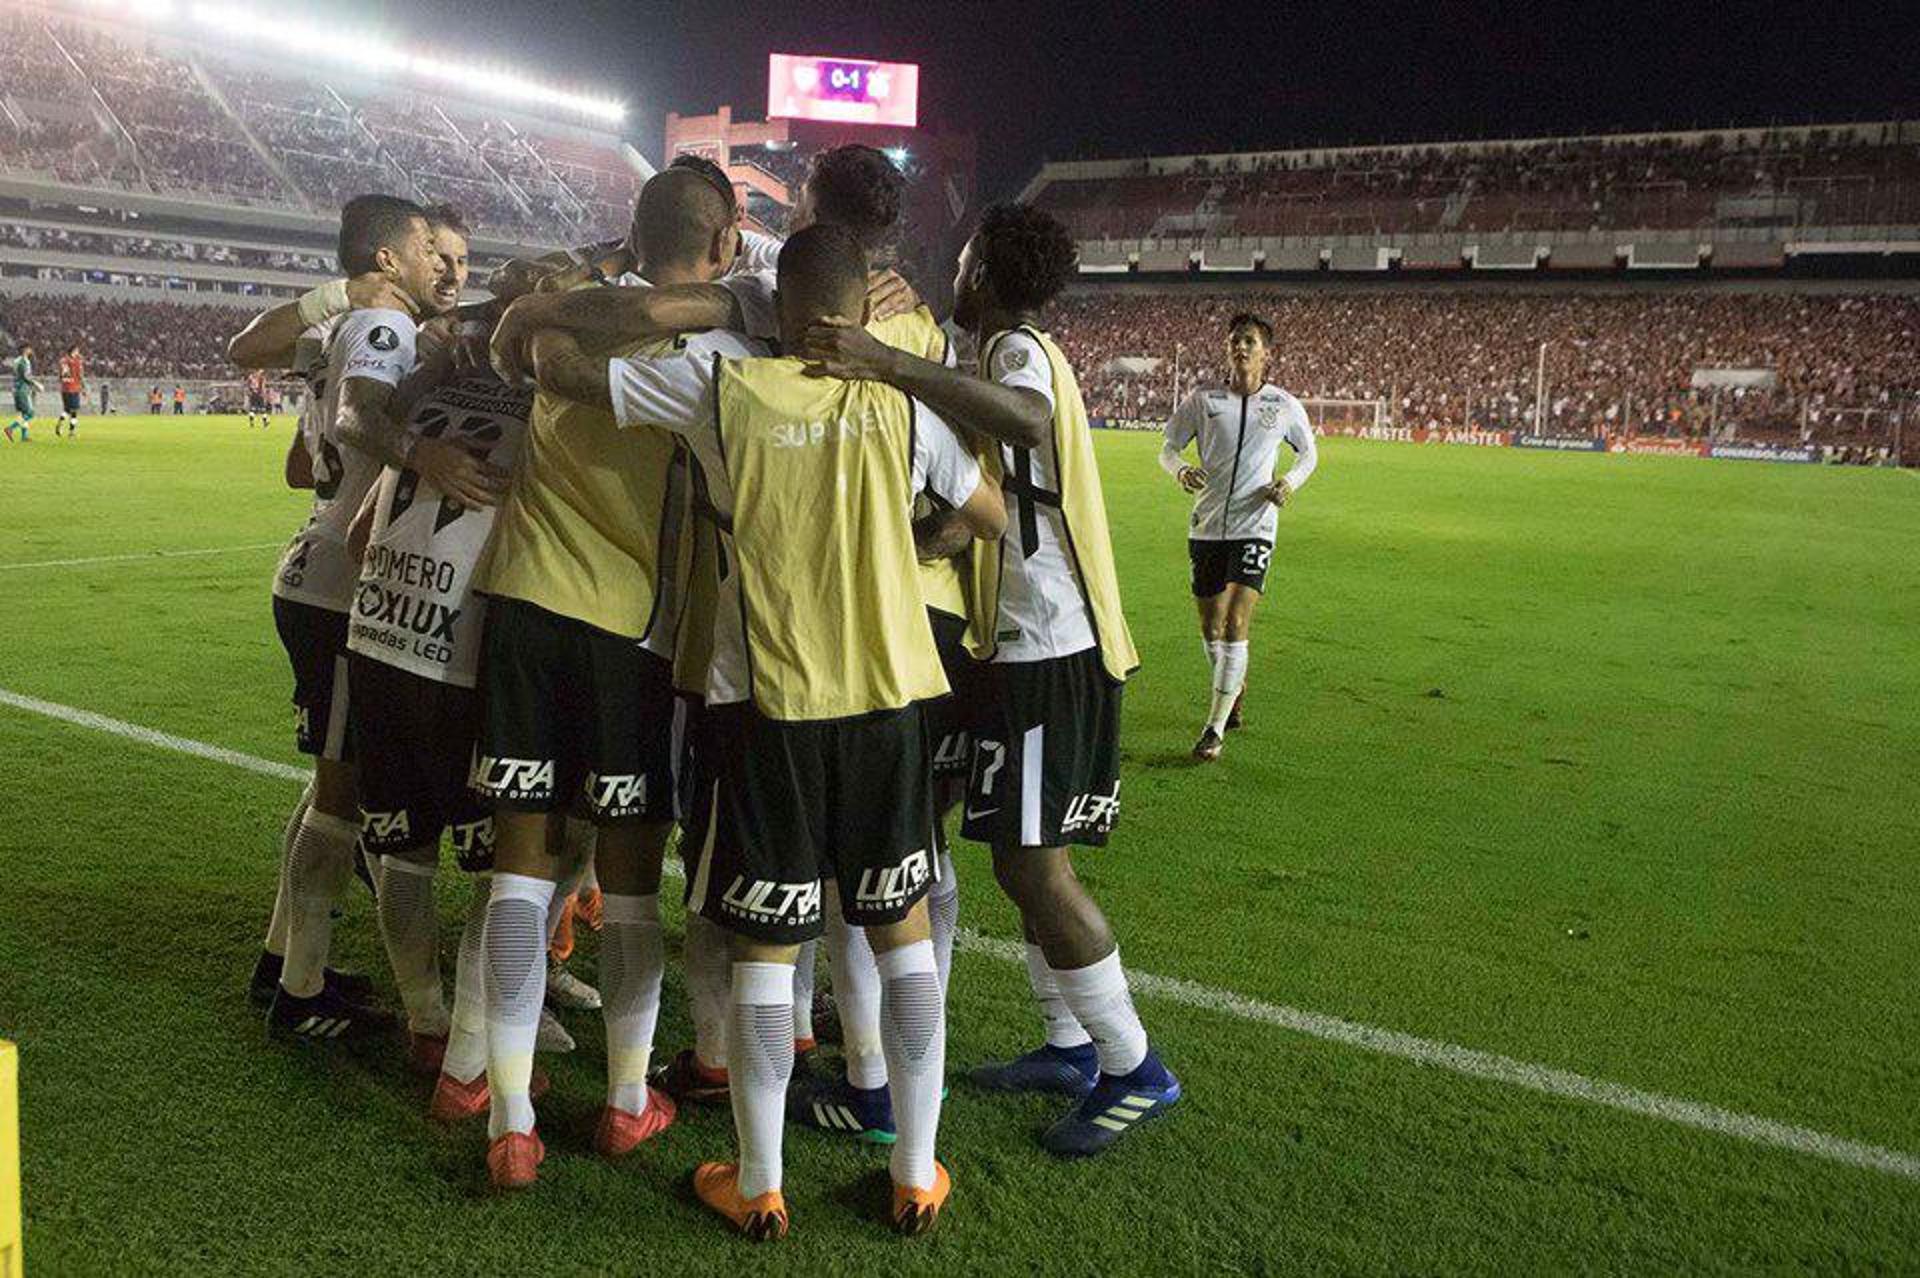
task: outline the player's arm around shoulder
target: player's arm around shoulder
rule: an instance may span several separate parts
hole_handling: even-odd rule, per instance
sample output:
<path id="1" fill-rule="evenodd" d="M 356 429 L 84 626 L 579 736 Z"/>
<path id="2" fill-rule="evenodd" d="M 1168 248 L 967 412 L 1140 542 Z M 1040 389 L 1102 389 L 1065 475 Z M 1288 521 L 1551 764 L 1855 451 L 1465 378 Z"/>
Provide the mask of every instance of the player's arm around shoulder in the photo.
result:
<path id="1" fill-rule="evenodd" d="M 575 403 L 609 412 L 613 410 L 608 360 L 587 356 L 581 347 L 577 334 L 559 329 L 545 329 L 535 334 L 528 346 L 536 385 L 541 391 Z"/>
<path id="2" fill-rule="evenodd" d="M 1006 385 L 970 375 L 884 344 L 862 326 L 844 318 L 829 317 L 810 326 L 800 353 L 814 375 L 845 379 L 881 381 L 901 389 L 942 416 L 1003 443 L 1030 449 L 1044 444 L 1052 428 L 1052 406 L 1045 396 L 1027 387 Z"/>

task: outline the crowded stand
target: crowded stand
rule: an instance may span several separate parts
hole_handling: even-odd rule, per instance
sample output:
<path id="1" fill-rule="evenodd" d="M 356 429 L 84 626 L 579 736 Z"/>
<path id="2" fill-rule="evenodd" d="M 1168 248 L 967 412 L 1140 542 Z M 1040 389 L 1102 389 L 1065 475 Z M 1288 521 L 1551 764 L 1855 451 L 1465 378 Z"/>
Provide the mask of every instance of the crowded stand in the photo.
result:
<path id="1" fill-rule="evenodd" d="M 1061 299 L 1049 321 L 1080 374 L 1090 412 L 1106 417 L 1164 420 L 1174 405 L 1176 360 L 1187 388 L 1212 359 L 1224 321 L 1235 312 L 1254 309 L 1274 325 L 1273 379 L 1305 398 L 1386 401 L 1388 421 L 1403 426 L 1532 430 L 1544 342 L 1545 434 L 1640 433 L 1828 438 L 1863 430 L 1885 433 L 1920 393 L 1920 297 L 1854 294 L 1661 292 L 1517 294 L 1503 291 L 1413 291 L 1404 289 L 1277 294 L 1095 294 Z M 1773 389 L 1693 390 L 1693 372 L 1705 369 L 1770 370 L 1778 383 Z M 1122 372 L 1127 358 L 1159 361 L 1148 374 Z"/>
<path id="2" fill-rule="evenodd" d="M 146 236 L 111 234 L 56 227 L 42 227 L 9 223 L 0 225 L 0 247 L 30 248 L 65 253 L 314 273 L 329 273 L 334 266 L 326 253 L 257 248 Z"/>
<path id="3" fill-rule="evenodd" d="M 1745 146 L 1712 134 L 1645 140 L 1577 139 L 1448 147 L 1376 148 L 1134 162 L 1117 175 L 1050 179 L 1033 198 L 1084 239 L 1182 238 L 1442 232 L 1581 231 L 1608 228 L 1684 228 L 1717 225 L 1858 225 L 1920 222 L 1920 158 L 1913 147 L 1839 131 L 1808 130 Z"/>
<path id="4" fill-rule="evenodd" d="M 77 184 L 213 197 L 224 203 L 330 209 L 362 191 L 387 189 L 427 201 L 458 203 L 482 233 L 523 243 L 546 243 L 614 233 L 626 226 L 639 175 L 611 141 L 599 142 L 557 128 L 548 136 L 481 110 L 352 82 L 302 78 L 297 71 L 264 71 L 197 48 L 190 56 L 134 35 L 32 10 L 7 9 L 0 19 L 0 76 L 13 110 L 0 112 L 0 169 L 46 174 Z"/>
<path id="5" fill-rule="evenodd" d="M 89 370 L 98 377 L 229 378 L 233 368 L 225 353 L 226 339 L 259 310 L 257 304 L 250 308 L 45 296 L 0 296 L 0 347 L 12 351 L 28 345 L 43 351 L 64 351 L 76 343 L 86 352 Z"/>

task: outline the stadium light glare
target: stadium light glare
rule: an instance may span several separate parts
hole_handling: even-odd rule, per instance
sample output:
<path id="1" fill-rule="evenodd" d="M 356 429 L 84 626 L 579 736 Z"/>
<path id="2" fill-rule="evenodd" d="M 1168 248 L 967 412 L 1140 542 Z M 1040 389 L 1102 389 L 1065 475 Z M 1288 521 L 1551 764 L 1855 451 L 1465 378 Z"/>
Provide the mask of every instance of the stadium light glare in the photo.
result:
<path id="1" fill-rule="evenodd" d="M 573 93 L 532 81 L 508 69 L 412 54 L 376 37 L 349 35 L 283 15 L 265 16 L 231 4 L 201 2 L 193 5 L 194 20 L 227 36 L 271 44 L 305 55 L 329 58 L 376 72 L 408 72 L 421 78 L 450 83 L 471 94 L 557 108 L 614 123 L 625 119 L 626 106 L 618 101 Z M 172 4 L 172 0 L 132 0 L 136 4 Z"/>

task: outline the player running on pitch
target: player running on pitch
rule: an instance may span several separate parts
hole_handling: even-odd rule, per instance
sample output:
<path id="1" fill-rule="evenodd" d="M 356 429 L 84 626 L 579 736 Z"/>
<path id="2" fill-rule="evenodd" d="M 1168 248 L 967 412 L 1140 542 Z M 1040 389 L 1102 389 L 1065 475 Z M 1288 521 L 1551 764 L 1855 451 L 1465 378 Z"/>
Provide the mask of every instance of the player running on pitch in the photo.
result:
<path id="1" fill-rule="evenodd" d="M 1280 509 L 1305 483 L 1317 466 L 1316 440 L 1300 400 L 1264 380 L 1273 336 L 1269 323 L 1245 312 L 1228 321 L 1227 351 L 1230 370 L 1226 389 L 1201 388 L 1186 397 L 1167 424 L 1159 462 L 1196 499 L 1189 529 L 1192 587 L 1212 676 L 1209 717 L 1192 754 L 1210 762 L 1221 755 L 1226 730 L 1238 727 L 1248 667 L 1248 637 L 1255 607 L 1263 592 Z M 1292 448 L 1296 462 L 1282 477 L 1274 474 L 1282 442 Z M 1199 463 L 1189 466 L 1182 454 L 1196 441 Z"/>
<path id="2" fill-rule="evenodd" d="M 42 386 L 33 376 L 31 362 L 34 347 L 25 344 L 12 363 L 14 416 L 5 429 L 5 436 L 12 441 L 18 429 L 20 442 L 31 442 L 30 426 L 35 412 L 35 394 Z"/>
<path id="3" fill-rule="evenodd" d="M 245 380 L 247 399 L 246 413 L 248 429 L 252 428 L 257 420 L 263 429 L 270 425 L 269 407 L 267 398 L 266 373 L 265 369 L 255 369 L 248 374 Z"/>
<path id="4" fill-rule="evenodd" d="M 56 425 L 56 438 L 62 434 L 63 428 L 68 438 L 77 435 L 78 417 L 81 411 L 84 386 L 84 363 L 79 346 L 76 342 L 61 358 L 59 368 L 62 411 Z"/>

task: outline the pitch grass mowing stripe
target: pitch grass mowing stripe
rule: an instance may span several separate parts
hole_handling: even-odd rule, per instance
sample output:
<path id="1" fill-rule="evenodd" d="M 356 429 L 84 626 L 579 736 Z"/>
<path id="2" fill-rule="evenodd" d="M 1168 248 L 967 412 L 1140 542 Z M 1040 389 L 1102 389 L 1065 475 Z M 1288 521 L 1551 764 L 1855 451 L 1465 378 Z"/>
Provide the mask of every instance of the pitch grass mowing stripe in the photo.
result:
<path id="1" fill-rule="evenodd" d="M 1641 1090 L 1534 1063 L 1264 1001 L 1177 978 L 1128 969 L 1128 978 L 1137 993 L 1287 1030 L 1316 1039 L 1561 1098 L 1579 1101 L 1858 1168 L 1920 1182 L 1920 1156 L 1686 1099 Z M 307 770 L 132 724 L 78 708 L 45 701 L 0 689 L 1 705 L 281 779 L 306 781 Z M 962 950 L 1021 967 L 1026 962 L 1023 945 L 961 928 L 955 939 Z"/>
<path id="2" fill-rule="evenodd" d="M 105 556 L 36 561 L 10 564 L 0 564 L 0 571 L 77 566 L 168 558 L 211 556 L 275 547 L 283 547 L 287 543 L 283 540 L 263 543 L 252 543 L 236 546 L 171 551 L 165 550 Z"/>

